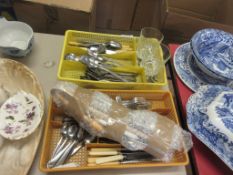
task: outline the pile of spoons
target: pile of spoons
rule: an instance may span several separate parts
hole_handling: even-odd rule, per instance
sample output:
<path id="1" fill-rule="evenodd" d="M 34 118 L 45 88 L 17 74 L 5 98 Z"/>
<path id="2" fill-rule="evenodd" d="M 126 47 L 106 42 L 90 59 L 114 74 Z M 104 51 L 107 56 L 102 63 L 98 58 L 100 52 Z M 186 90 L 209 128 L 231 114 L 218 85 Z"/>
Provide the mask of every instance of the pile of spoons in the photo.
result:
<path id="1" fill-rule="evenodd" d="M 126 45 L 122 45 L 122 44 L 116 41 L 110 41 L 103 43 L 98 42 L 80 41 L 78 42 L 70 41 L 68 44 L 72 46 L 82 47 L 86 48 L 91 51 L 100 54 L 115 54 L 124 51 L 133 51 L 131 50 L 133 49 Z"/>
<path id="2" fill-rule="evenodd" d="M 95 137 L 91 135 L 80 127 L 73 118 L 69 117 L 64 117 L 63 120 L 63 124 L 60 131 L 61 135 L 61 137 L 56 146 L 49 161 L 48 160 L 47 166 L 48 168 L 52 168 L 63 164 L 72 156 L 78 152 L 85 144 L 92 142 L 95 138 Z"/>
<path id="3" fill-rule="evenodd" d="M 108 80 L 110 81 L 111 79 L 113 81 L 128 82 L 132 80 L 128 80 L 126 77 L 119 74 L 110 70 L 111 66 L 108 65 L 96 59 L 92 56 L 88 55 L 83 55 L 79 57 L 77 56 L 73 53 L 70 53 L 66 55 L 65 58 L 67 60 L 80 62 L 87 66 L 88 69 L 86 70 L 91 70 L 95 72 L 94 74 L 97 72 L 95 71 L 102 72 L 106 75 L 110 75 L 111 77 L 112 78 Z M 104 79 L 105 75 L 104 77 L 102 73 L 101 75 L 100 78 Z M 89 79 L 96 80 L 98 80 L 98 78 L 93 78 L 93 77 Z M 130 76 L 135 76 L 133 75 L 128 74 L 128 78 Z M 132 82 L 134 80 L 133 78 Z M 96 75 L 98 75 L 97 73 Z M 88 76 L 87 77 L 88 79 Z"/>

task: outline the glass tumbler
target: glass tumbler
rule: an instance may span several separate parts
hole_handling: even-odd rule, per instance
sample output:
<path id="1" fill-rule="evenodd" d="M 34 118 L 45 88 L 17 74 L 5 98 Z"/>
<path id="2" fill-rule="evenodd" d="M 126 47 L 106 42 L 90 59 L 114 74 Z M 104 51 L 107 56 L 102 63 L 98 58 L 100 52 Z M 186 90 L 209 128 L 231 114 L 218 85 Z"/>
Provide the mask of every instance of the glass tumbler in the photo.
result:
<path id="1" fill-rule="evenodd" d="M 139 65 L 139 66 L 144 68 L 146 76 L 148 82 L 153 82 L 157 81 L 157 76 L 161 68 L 164 63 L 159 59 L 161 50 L 159 49 L 161 49 L 160 45 L 164 37 L 163 35 L 158 29 L 150 27 L 146 27 L 141 30 L 140 36 L 138 40 L 136 52 Z"/>

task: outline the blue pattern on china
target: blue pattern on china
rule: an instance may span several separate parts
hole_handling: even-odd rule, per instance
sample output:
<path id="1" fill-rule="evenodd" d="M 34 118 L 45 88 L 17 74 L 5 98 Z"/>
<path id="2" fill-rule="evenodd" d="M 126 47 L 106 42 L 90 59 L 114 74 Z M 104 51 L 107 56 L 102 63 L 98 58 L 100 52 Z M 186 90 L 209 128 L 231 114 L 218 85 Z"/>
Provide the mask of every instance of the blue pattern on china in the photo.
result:
<path id="1" fill-rule="evenodd" d="M 233 133 L 233 94 L 223 94 L 222 98 L 220 100 L 220 105 L 219 102 L 217 107 L 216 105 L 214 109 L 216 113 L 216 114 L 221 118 L 225 126 Z"/>
<path id="2" fill-rule="evenodd" d="M 233 80 L 233 35 L 229 33 L 220 30 L 214 29 L 204 29 L 199 31 L 195 34 L 194 35 L 191 40 L 191 46 L 194 53 L 194 55 L 199 62 L 206 68 L 210 71 L 218 76 Z"/>
<path id="3" fill-rule="evenodd" d="M 194 59 L 192 56 L 192 52 L 190 47 L 190 43 L 186 43 L 177 48 L 175 53 L 174 56 L 174 66 L 177 73 L 180 78 L 184 83 L 187 86 L 192 90 L 195 92 L 200 86 L 210 84 L 217 84 L 222 85 L 226 84 L 225 82 L 218 80 L 215 79 L 207 75 L 199 68 Z"/>
<path id="4" fill-rule="evenodd" d="M 233 170 L 233 131 L 232 133 L 233 125 L 233 114 L 232 110 L 233 102 L 233 90 L 227 87 L 218 85 L 217 86 L 211 85 L 207 85 L 199 88 L 197 92 L 189 98 L 188 102 L 186 106 L 187 116 L 187 123 L 190 130 L 193 134 L 207 146 L 228 166 Z"/>

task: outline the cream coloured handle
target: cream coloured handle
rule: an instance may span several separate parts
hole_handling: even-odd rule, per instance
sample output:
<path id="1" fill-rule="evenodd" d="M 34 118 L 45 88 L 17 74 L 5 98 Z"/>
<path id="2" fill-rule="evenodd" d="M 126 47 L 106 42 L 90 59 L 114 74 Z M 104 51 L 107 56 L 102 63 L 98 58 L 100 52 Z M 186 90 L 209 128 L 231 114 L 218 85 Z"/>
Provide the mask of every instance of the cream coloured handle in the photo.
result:
<path id="1" fill-rule="evenodd" d="M 87 161 L 89 165 L 90 162 L 91 163 L 95 163 L 97 158 L 99 157 L 90 157 L 90 159 L 89 157 Z"/>
<path id="2" fill-rule="evenodd" d="M 117 161 L 125 159 L 124 158 L 124 156 L 122 155 L 114 155 L 116 156 L 111 156 L 100 158 L 96 158 L 96 162 L 95 160 L 96 164 L 103 164 L 104 163 Z"/>
<path id="3" fill-rule="evenodd" d="M 88 155 L 93 156 L 105 156 L 116 155 L 120 153 L 117 151 L 90 151 L 88 154 Z"/>
<path id="4" fill-rule="evenodd" d="M 90 151 L 93 152 L 91 151 L 95 152 L 100 151 L 100 152 L 105 151 L 118 151 L 122 149 L 120 148 L 91 148 Z"/>
<path id="5" fill-rule="evenodd" d="M 98 166 L 103 165 L 101 166 L 108 165 L 119 165 L 121 163 L 119 162 L 110 162 L 102 164 L 90 163 L 86 164 L 89 166 Z"/>
<path id="6" fill-rule="evenodd" d="M 96 164 L 96 159 L 100 158 L 104 158 L 102 157 L 89 157 L 87 160 L 88 164 Z M 112 162 L 107 162 L 110 163 Z M 106 164 L 107 164 L 107 163 L 106 162 Z"/>

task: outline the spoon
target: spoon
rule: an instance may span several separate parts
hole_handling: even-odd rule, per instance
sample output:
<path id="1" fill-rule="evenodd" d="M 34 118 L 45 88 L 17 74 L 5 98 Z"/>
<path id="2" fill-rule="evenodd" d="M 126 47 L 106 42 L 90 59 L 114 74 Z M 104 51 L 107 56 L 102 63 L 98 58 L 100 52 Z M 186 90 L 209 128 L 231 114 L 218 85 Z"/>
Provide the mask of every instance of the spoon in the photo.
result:
<path id="1" fill-rule="evenodd" d="M 103 65 L 104 61 L 102 57 L 97 58 L 99 59 L 94 59 L 97 57 L 94 55 L 82 55 L 79 57 L 73 53 L 70 53 L 65 56 L 65 60 L 76 61 L 76 62 L 80 62 L 88 66 L 89 67 L 93 67 L 97 68 L 100 65 L 104 66 L 109 67 L 109 65 L 104 64 Z M 111 65 L 110 67 L 112 67 Z"/>
<path id="2" fill-rule="evenodd" d="M 69 126 L 76 123 L 76 122 L 73 118 L 69 117 L 65 116 L 67 117 L 64 117 L 62 121 L 63 121 L 63 125 L 60 132 L 62 136 L 58 143 L 57 144 L 57 145 L 52 155 L 52 157 L 60 151 L 61 151 L 61 150 L 66 144 L 68 140 L 68 130 Z"/>
<path id="3" fill-rule="evenodd" d="M 64 164 L 64 163 L 67 159 L 69 156 L 69 155 L 73 149 L 74 146 L 83 139 L 84 134 L 84 130 L 80 127 L 78 131 L 74 137 L 71 137 L 74 139 L 67 147 L 65 151 L 56 163 L 55 166 L 58 166 Z"/>
<path id="4" fill-rule="evenodd" d="M 131 108 L 134 109 L 147 109 L 151 107 L 151 103 L 144 98 L 142 97 L 134 97 L 131 101 Z"/>
<path id="5" fill-rule="evenodd" d="M 84 64 L 90 68 L 98 68 L 103 70 L 107 72 L 116 78 L 123 82 L 128 82 L 128 81 L 120 76 L 104 67 L 102 63 L 97 60 L 96 61 L 93 57 L 84 55 L 80 56 L 82 57 L 77 57 L 75 54 L 71 53 L 69 55 L 68 53 L 65 57 L 66 60 L 79 61 Z"/>
<path id="6" fill-rule="evenodd" d="M 100 53 L 97 52 L 92 50 L 89 48 L 88 51 L 88 55 L 92 56 L 93 57 L 99 61 L 103 63 L 108 63 L 112 65 L 113 66 L 122 66 L 122 64 L 120 64 L 116 61 L 110 58 L 102 57 L 104 56 L 99 56 Z"/>
<path id="7" fill-rule="evenodd" d="M 87 132 L 85 132 L 86 134 L 84 135 L 86 135 L 84 140 L 74 148 L 70 156 L 72 156 L 78 152 L 83 146 L 92 142 L 95 138 L 95 136 L 91 135 Z"/>
<path id="8" fill-rule="evenodd" d="M 69 147 L 71 143 L 70 143 L 66 145 L 65 148 L 62 149 L 48 161 L 47 166 L 49 168 L 51 168 L 55 166 L 61 157 Z M 78 130 L 78 126 L 76 125 L 72 125 L 68 127 L 68 131 L 67 133 L 68 137 L 70 140 L 74 139 L 76 135 Z"/>
<path id="9" fill-rule="evenodd" d="M 68 136 L 68 139 L 72 142 L 67 145 L 69 145 L 73 142 L 71 141 L 74 140 L 76 136 L 76 135 L 80 129 L 79 129 L 77 125 L 71 125 L 68 129 L 68 134 L 67 132 Z"/>
<path id="10" fill-rule="evenodd" d="M 107 50 L 112 50 L 110 51 L 114 50 L 113 51 L 122 49 L 122 45 L 119 43 L 115 41 L 111 41 L 101 44 L 94 44 L 89 46 L 88 49 L 93 52 L 95 52 L 99 54 L 103 54 L 107 52 Z"/>
<path id="11" fill-rule="evenodd" d="M 65 60 L 78 61 L 76 62 L 80 61 L 79 57 L 77 57 L 74 53 L 70 53 L 65 56 Z"/>
<path id="12" fill-rule="evenodd" d="M 53 158 L 55 154 L 56 155 L 59 150 L 63 147 L 67 140 L 66 136 L 68 132 L 69 123 L 67 122 L 65 122 L 65 124 L 64 122 L 60 131 L 61 137 L 56 146 L 52 154 L 52 156 Z"/>
<path id="13" fill-rule="evenodd" d="M 85 47 L 88 48 L 88 49 L 98 53 L 99 54 L 112 54 L 117 53 L 114 51 L 118 50 L 121 50 L 122 48 L 122 47 L 121 43 L 120 43 L 116 41 L 109 41 L 104 43 L 94 42 L 90 42 L 86 41 L 76 42 L 71 41 L 70 40 L 69 45 L 81 47 Z"/>
<path id="14" fill-rule="evenodd" d="M 95 67 L 97 67 L 100 63 L 101 65 L 101 62 L 97 60 L 94 60 L 93 57 L 87 55 L 83 55 L 79 57 L 77 56 L 73 53 L 70 53 L 65 56 L 65 60 L 76 61 L 76 62 L 80 62 L 88 66 Z"/>
<path id="15" fill-rule="evenodd" d="M 121 43 L 114 41 L 110 41 L 105 43 L 104 42 L 105 47 L 111 50 L 118 50 L 122 49 L 122 47 Z"/>
<path id="16" fill-rule="evenodd" d="M 118 50 L 122 49 L 122 47 L 121 43 L 111 40 L 113 41 L 104 42 L 106 43 L 93 42 L 83 41 L 79 43 L 75 42 L 69 42 L 70 45 L 73 45 L 81 47 L 85 47 L 89 48 L 87 47 L 102 45 L 101 47 L 103 46 L 105 48 L 112 50 Z"/>
<path id="17" fill-rule="evenodd" d="M 116 96 L 115 98 L 116 102 L 120 103 L 121 104 L 126 107 L 133 109 L 148 109 L 151 105 L 152 104 L 145 99 L 146 98 L 140 97 L 135 97 L 130 100 L 121 100 L 123 99 L 119 96 Z"/>
<path id="18" fill-rule="evenodd" d="M 91 52 L 99 54 L 104 54 L 106 51 L 106 47 L 102 44 L 98 45 L 90 45 L 92 46 L 88 47 L 88 51 Z"/>

